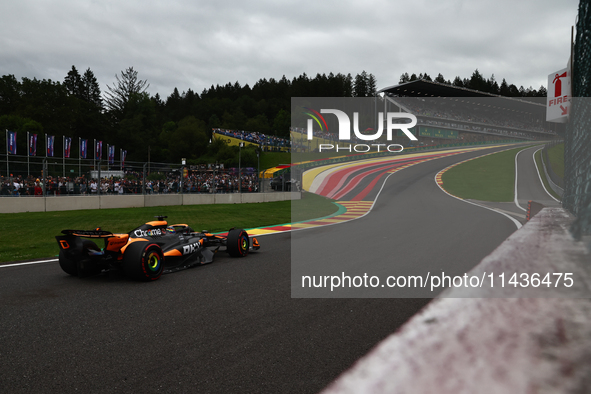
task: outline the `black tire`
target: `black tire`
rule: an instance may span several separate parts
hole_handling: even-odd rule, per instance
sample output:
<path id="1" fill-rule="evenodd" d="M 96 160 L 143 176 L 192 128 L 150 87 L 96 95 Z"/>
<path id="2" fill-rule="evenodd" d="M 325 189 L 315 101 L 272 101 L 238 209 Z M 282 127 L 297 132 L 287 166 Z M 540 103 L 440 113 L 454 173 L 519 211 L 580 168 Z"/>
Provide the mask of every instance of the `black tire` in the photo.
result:
<path id="1" fill-rule="evenodd" d="M 66 256 L 64 251 L 60 249 L 59 256 L 59 264 L 63 271 L 70 275 L 77 276 L 79 275 L 78 268 L 78 262 L 67 257 Z M 99 251 L 101 250 L 93 241 L 87 240 L 82 240 L 82 258 L 86 260 L 93 261 L 88 251 L 91 250 Z M 100 272 L 100 269 L 97 270 Z"/>
<path id="2" fill-rule="evenodd" d="M 228 234 L 226 244 L 228 253 L 233 257 L 243 257 L 247 255 L 249 250 L 249 238 L 247 232 L 242 229 L 231 229 Z"/>
<path id="3" fill-rule="evenodd" d="M 160 246 L 156 244 L 147 242 L 136 242 L 128 246 L 124 252 L 122 268 L 125 274 L 132 279 L 142 281 L 151 281 L 159 279 L 163 271 L 164 257 Z"/>
<path id="4" fill-rule="evenodd" d="M 64 272 L 70 275 L 77 276 L 78 276 L 78 273 L 77 262 L 73 260 L 67 258 L 63 250 L 60 250 L 59 255 L 59 262 L 60 266 Z"/>

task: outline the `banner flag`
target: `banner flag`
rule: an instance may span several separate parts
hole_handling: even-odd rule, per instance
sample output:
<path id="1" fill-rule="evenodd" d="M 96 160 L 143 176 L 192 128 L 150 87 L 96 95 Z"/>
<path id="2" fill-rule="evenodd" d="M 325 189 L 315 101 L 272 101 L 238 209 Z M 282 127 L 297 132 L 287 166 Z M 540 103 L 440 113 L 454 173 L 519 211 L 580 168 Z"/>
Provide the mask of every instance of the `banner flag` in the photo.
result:
<path id="1" fill-rule="evenodd" d="M 108 160 L 109 164 L 114 164 L 115 154 L 115 146 L 111 145 L 108 148 Z"/>
<path id="2" fill-rule="evenodd" d="M 17 151 L 16 142 L 16 132 L 14 132 L 8 131 L 8 153 L 14 155 L 16 155 Z"/>
<path id="3" fill-rule="evenodd" d="M 87 148 L 88 140 L 86 139 L 81 139 L 80 144 L 80 158 L 86 159 L 87 157 Z"/>
<path id="4" fill-rule="evenodd" d="M 47 156 L 50 157 L 54 157 L 54 146 L 55 136 L 49 136 L 48 134 L 47 139 Z"/>
<path id="5" fill-rule="evenodd" d="M 36 152 L 37 138 L 37 134 L 33 134 L 29 135 L 29 156 L 36 156 L 37 150 Z"/>
<path id="6" fill-rule="evenodd" d="M 102 146 L 103 142 L 102 141 L 98 141 L 96 142 L 95 151 L 95 159 L 97 160 L 101 160 L 102 156 Z"/>
<path id="7" fill-rule="evenodd" d="M 69 137 L 65 137 L 64 142 L 64 157 L 66 158 L 70 158 L 71 150 L 71 143 L 72 139 Z"/>

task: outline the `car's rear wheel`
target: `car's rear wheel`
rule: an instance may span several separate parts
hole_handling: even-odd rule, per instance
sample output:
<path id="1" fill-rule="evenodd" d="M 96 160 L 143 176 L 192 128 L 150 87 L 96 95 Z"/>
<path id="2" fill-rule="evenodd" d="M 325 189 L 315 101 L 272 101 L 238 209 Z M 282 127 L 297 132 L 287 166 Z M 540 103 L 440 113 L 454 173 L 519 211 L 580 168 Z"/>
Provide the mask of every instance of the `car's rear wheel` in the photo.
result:
<path id="1" fill-rule="evenodd" d="M 70 275 L 77 276 L 79 275 L 78 268 L 78 261 L 68 258 L 63 250 L 60 250 L 59 255 L 59 264 L 63 271 Z M 83 240 L 82 245 L 82 258 L 86 261 L 92 261 L 91 251 L 100 251 L 100 249 L 95 242 L 88 240 Z M 97 270 L 100 272 L 100 269 Z"/>
<path id="2" fill-rule="evenodd" d="M 228 253 L 233 257 L 243 257 L 247 255 L 249 250 L 249 239 L 248 235 L 246 231 L 242 229 L 233 229 L 229 231 L 227 238 L 227 245 L 226 243 Z"/>
<path id="3" fill-rule="evenodd" d="M 147 242 L 136 242 L 128 246 L 124 253 L 122 268 L 125 274 L 132 279 L 143 281 L 148 281 L 157 280 L 161 275 L 163 271 L 164 256 L 159 245 Z"/>
<path id="4" fill-rule="evenodd" d="M 76 276 L 78 275 L 77 262 L 66 257 L 64 251 L 60 249 L 59 256 L 59 264 L 63 271 L 70 275 Z"/>

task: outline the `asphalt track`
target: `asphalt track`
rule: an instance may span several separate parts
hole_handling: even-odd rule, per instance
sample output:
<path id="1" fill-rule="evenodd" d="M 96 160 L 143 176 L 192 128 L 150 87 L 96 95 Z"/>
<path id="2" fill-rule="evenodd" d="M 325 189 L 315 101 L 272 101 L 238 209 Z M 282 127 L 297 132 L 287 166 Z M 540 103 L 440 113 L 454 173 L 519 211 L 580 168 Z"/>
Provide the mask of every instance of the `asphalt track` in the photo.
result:
<path id="1" fill-rule="evenodd" d="M 418 265 L 423 269 L 435 269 L 440 262 L 451 263 L 454 270 L 465 272 L 515 230 L 515 225 L 505 217 L 447 196 L 434 184 L 434 173 L 454 162 L 481 152 L 438 159 L 407 168 L 390 176 L 371 213 L 364 218 L 335 226 L 260 237 L 261 250 L 240 260 L 221 256 L 212 264 L 164 276 L 155 283 L 132 283 L 117 273 L 82 279 L 66 276 L 55 263 L 9 267 L 0 269 L 0 392 L 108 392 L 299 393 L 318 392 L 382 339 L 393 332 L 428 302 L 430 298 L 338 298 L 292 298 L 291 243 L 309 240 L 309 265 L 323 256 L 324 250 L 335 244 L 338 258 L 349 264 L 352 249 L 362 250 L 363 262 L 399 255 L 402 272 Z"/>
<path id="2" fill-rule="evenodd" d="M 431 290 L 429 277 L 445 275 L 450 276 L 462 275 L 473 267 L 516 230 L 515 224 L 507 218 L 495 212 L 461 201 L 442 192 L 434 180 L 440 170 L 456 162 L 508 148 L 496 148 L 449 155 L 436 159 L 422 162 L 390 175 L 370 213 L 362 218 L 338 225 L 296 232 L 292 236 L 292 297 L 343 297 L 390 298 L 434 297 L 444 289 Z M 426 287 L 413 285 L 391 287 L 386 284 L 389 276 L 402 277 L 421 277 Z M 353 278 L 366 278 L 377 277 L 373 285 L 355 286 Z M 319 286 L 321 278 L 330 278 L 330 285 L 345 283 L 345 287 Z M 354 195 L 358 190 L 348 194 Z"/>
<path id="3" fill-rule="evenodd" d="M 549 207 L 559 207 L 560 203 L 555 200 L 545 189 L 541 181 L 535 181 L 538 177 L 538 170 L 534 162 L 534 153 L 542 147 L 535 146 L 521 151 L 517 156 L 517 177 L 518 179 L 516 189 L 517 193 L 516 202 L 522 208 L 527 209 L 528 201 L 535 201 Z M 530 181 L 521 182 L 519 178 Z"/>

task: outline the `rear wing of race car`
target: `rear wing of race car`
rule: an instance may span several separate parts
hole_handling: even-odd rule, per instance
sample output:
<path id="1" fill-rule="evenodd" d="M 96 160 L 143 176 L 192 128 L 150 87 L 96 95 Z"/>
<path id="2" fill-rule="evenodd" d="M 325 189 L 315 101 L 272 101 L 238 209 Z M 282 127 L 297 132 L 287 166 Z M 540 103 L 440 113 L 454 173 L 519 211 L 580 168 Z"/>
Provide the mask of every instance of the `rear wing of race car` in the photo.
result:
<path id="1" fill-rule="evenodd" d="M 104 239 L 105 242 L 104 249 L 106 251 L 118 253 L 127 243 L 129 239 L 129 234 L 114 234 L 110 232 L 98 229 L 94 230 L 62 230 L 62 236 L 55 236 L 61 250 L 67 251 L 68 254 L 76 253 L 80 253 L 84 246 L 84 242 L 81 238 Z M 96 244 L 92 243 L 96 248 Z"/>
<path id="2" fill-rule="evenodd" d="M 98 229 L 96 230 L 62 230 L 61 233 L 65 235 L 68 235 L 89 238 L 105 238 L 114 237 L 114 234 L 110 232 Z"/>

